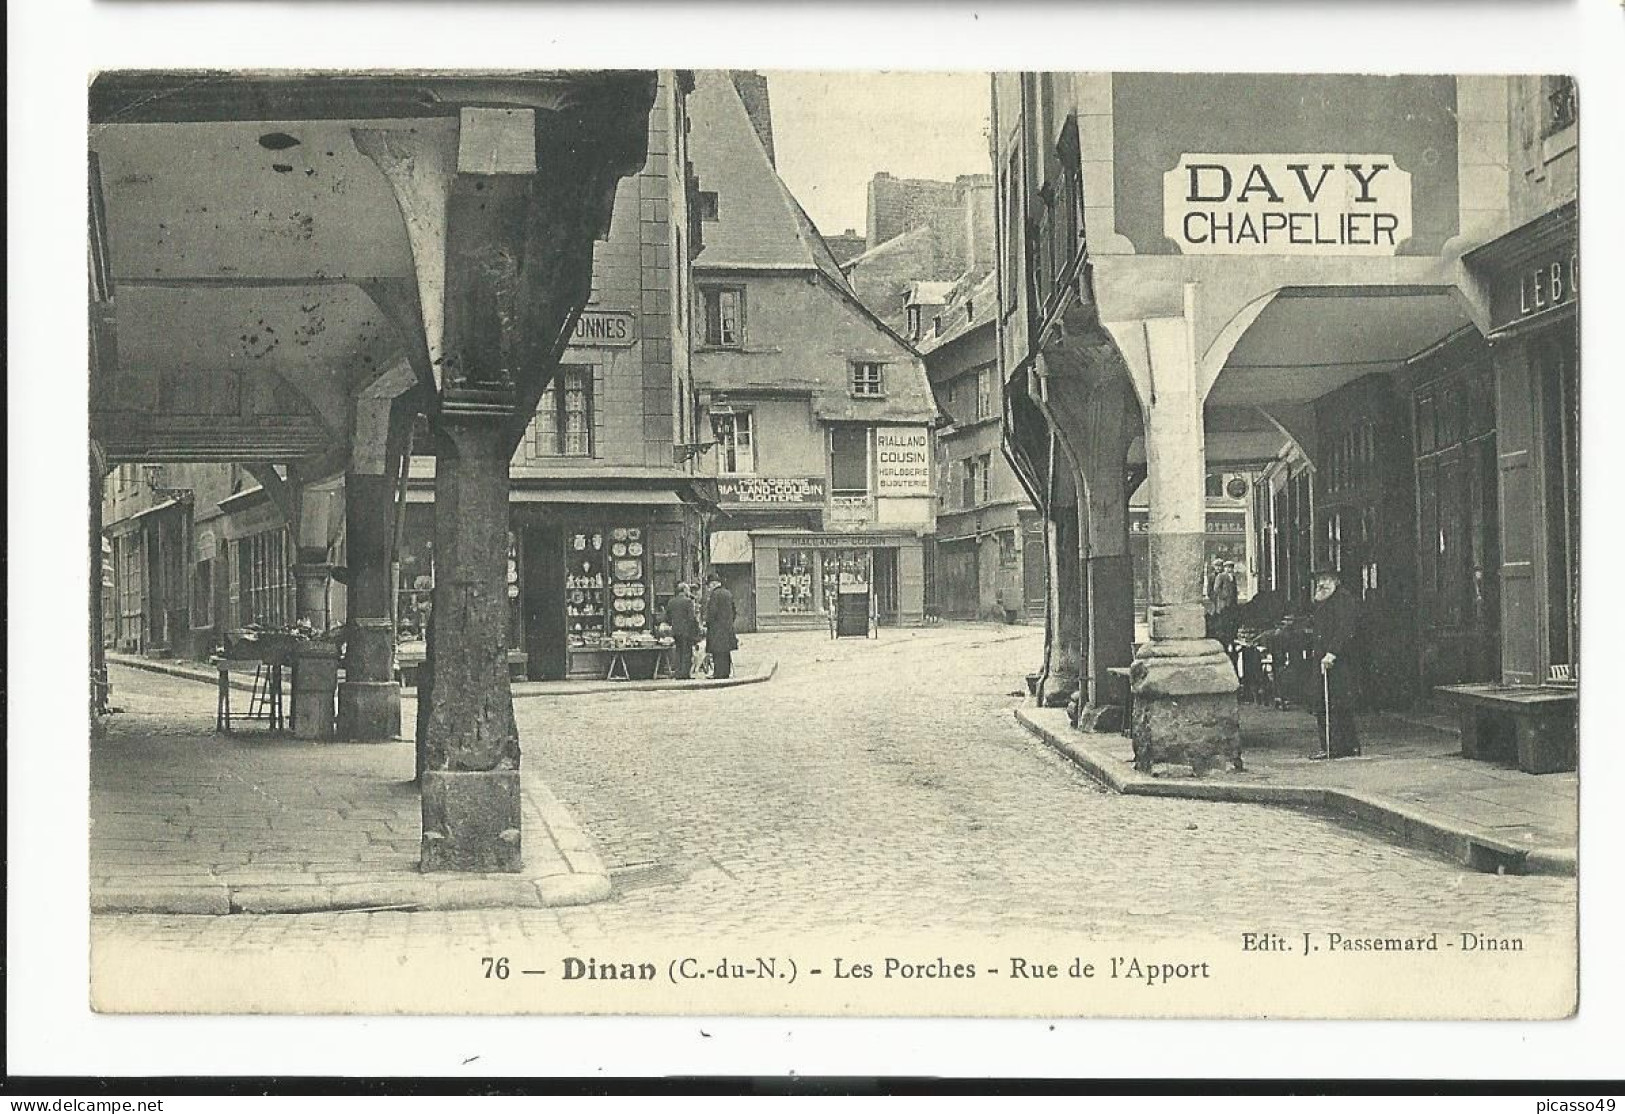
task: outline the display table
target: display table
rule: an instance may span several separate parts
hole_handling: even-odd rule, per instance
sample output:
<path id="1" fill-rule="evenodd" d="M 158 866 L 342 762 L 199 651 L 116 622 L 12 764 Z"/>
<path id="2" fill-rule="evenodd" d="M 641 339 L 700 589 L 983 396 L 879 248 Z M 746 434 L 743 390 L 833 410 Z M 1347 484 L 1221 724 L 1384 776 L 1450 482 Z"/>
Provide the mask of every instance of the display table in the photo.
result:
<path id="1" fill-rule="evenodd" d="M 426 659 L 426 644 L 422 639 L 399 643 L 396 650 L 396 667 L 397 679 L 404 687 L 413 688 L 417 686 L 419 672 Z M 510 680 L 519 681 L 527 679 L 529 655 L 522 650 L 510 649 L 507 655 Z"/>
<path id="2" fill-rule="evenodd" d="M 674 648 L 671 644 L 649 644 L 621 646 L 606 643 L 595 646 L 585 647 L 570 647 L 569 652 L 569 673 L 570 677 L 617 680 L 665 679 L 673 676 L 671 653 Z"/>
<path id="3" fill-rule="evenodd" d="M 304 643 L 283 632 L 256 632 L 252 634 L 233 633 L 227 636 L 223 650 L 211 659 L 217 670 L 217 698 L 216 731 L 231 734 L 234 725 L 250 721 L 264 722 L 272 733 L 287 730 L 291 725 L 285 711 L 283 688 L 283 666 L 297 666 L 296 651 Z M 237 711 L 232 708 L 231 673 L 245 673 L 251 670 L 253 675 L 247 711 Z"/>

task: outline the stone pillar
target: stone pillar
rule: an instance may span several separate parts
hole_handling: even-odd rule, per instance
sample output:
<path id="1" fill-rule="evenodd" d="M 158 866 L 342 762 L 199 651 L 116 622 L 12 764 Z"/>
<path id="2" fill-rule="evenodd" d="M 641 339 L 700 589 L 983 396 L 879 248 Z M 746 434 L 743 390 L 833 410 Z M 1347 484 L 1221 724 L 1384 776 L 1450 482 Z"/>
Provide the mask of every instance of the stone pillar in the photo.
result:
<path id="1" fill-rule="evenodd" d="M 1241 768 L 1238 687 L 1233 665 L 1218 643 L 1206 637 L 1202 573 L 1205 556 L 1205 447 L 1202 406 L 1190 341 L 1184 318 L 1144 321 L 1151 387 L 1143 401 L 1150 501 L 1149 514 L 1149 640 L 1140 648 L 1131 669 L 1133 704 L 1132 734 L 1136 768 L 1148 773 L 1155 762 L 1189 763 L 1198 777 L 1224 759 Z"/>
<path id="2" fill-rule="evenodd" d="M 318 631 L 324 631 L 327 627 L 329 615 L 328 606 L 328 588 L 331 575 L 331 567 L 326 561 L 314 558 L 325 556 L 321 551 L 302 550 L 300 559 L 292 568 L 296 589 L 296 619 L 305 621 Z"/>
<path id="3" fill-rule="evenodd" d="M 1128 499 L 1132 493 L 1128 483 L 1126 461 L 1128 446 L 1139 425 L 1132 401 L 1132 387 L 1125 373 L 1098 384 L 1088 403 L 1086 481 L 1087 530 L 1085 552 L 1087 651 L 1084 673 L 1084 706 L 1078 724 L 1086 729 L 1117 731 L 1124 729 L 1124 712 L 1128 705 L 1128 682 L 1109 671 L 1130 667 L 1134 652 L 1134 585 L 1129 543 Z"/>
<path id="4" fill-rule="evenodd" d="M 434 541 L 437 577 L 432 598 L 433 645 L 427 701 L 422 742 L 422 870 L 517 871 L 521 868 L 520 752 L 507 665 L 508 602 L 506 589 L 510 447 L 499 415 L 493 416 L 443 412 L 437 426 Z"/>
<path id="5" fill-rule="evenodd" d="M 1048 564 L 1049 618 L 1045 668 L 1039 684 L 1038 700 L 1042 707 L 1064 707 L 1079 688 L 1085 656 L 1084 592 L 1079 525 L 1079 495 L 1072 467 L 1057 443 L 1052 446 L 1050 465 L 1050 496 L 1046 519 L 1046 556 Z"/>
<path id="6" fill-rule="evenodd" d="M 346 639 L 345 676 L 338 693 L 339 736 L 352 740 L 389 740 L 401 734 L 400 686 L 394 677 L 394 627 L 391 617 L 390 537 L 392 525 L 393 486 L 388 475 L 347 474 L 345 491 L 348 580 L 348 619 Z"/>

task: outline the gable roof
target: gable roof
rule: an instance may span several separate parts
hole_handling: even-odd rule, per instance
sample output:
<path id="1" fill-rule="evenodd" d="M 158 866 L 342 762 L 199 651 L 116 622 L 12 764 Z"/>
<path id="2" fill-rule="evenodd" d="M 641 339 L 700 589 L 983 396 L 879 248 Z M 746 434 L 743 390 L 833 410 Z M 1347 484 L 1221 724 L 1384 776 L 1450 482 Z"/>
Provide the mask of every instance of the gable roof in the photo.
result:
<path id="1" fill-rule="evenodd" d="M 694 263 L 698 269 L 754 269 L 819 271 L 844 291 L 851 289 L 836 259 L 811 220 L 777 174 L 734 83 L 725 72 L 699 70 L 695 77 L 695 90 L 688 100 L 691 119 L 690 154 L 701 188 L 718 194 L 718 219 L 705 224 L 702 250 Z"/>

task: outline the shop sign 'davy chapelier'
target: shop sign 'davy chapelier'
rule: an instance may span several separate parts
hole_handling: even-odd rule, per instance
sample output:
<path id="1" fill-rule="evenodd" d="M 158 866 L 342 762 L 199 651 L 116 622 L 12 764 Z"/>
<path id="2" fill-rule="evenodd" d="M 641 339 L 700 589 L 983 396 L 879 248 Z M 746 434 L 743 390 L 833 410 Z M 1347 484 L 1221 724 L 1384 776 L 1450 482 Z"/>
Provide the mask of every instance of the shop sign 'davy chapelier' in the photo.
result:
<path id="1" fill-rule="evenodd" d="M 1164 232 L 1184 254 L 1263 255 L 1394 255 L 1412 234 L 1411 175 L 1397 166 L 1394 156 L 1323 154 L 1183 154 L 1178 165 L 1164 175 Z"/>

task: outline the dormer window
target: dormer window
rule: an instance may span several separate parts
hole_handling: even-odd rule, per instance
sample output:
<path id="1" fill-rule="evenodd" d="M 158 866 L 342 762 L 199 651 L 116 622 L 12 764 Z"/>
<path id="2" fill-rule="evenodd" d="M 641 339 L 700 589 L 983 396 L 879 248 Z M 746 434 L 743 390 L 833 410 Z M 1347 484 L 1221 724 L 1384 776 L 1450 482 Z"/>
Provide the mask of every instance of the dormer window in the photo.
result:
<path id="1" fill-rule="evenodd" d="M 907 330 L 911 338 L 916 339 L 920 336 L 922 327 L 922 314 L 921 307 L 917 305 L 909 305 L 907 309 Z"/>

